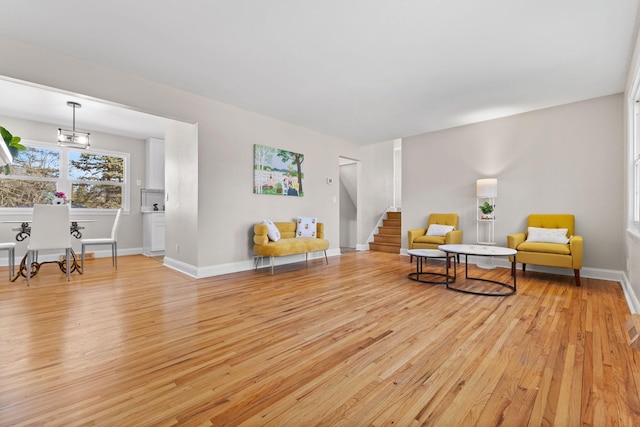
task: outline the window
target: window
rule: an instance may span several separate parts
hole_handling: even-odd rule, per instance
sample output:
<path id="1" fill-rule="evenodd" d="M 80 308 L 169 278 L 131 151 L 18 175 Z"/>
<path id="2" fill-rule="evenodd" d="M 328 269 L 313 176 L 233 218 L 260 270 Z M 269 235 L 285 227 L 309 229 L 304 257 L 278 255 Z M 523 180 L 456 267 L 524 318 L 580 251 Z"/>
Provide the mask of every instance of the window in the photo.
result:
<path id="1" fill-rule="evenodd" d="M 53 192 L 60 191 L 65 193 L 73 208 L 108 209 L 126 208 L 128 204 L 127 180 L 128 162 L 128 154 L 91 149 L 79 150 L 42 143 L 23 141 L 27 149 L 14 159 L 10 176 L 0 176 L 2 184 L 0 191 L 0 208 L 19 208 L 30 207 L 38 203 L 47 203 Z"/>
<path id="2" fill-rule="evenodd" d="M 86 152 L 70 151 L 68 173 L 71 190 L 71 198 L 73 207 L 92 208 L 109 208 L 116 209 L 122 206 L 124 179 L 124 158 L 119 156 Z"/>

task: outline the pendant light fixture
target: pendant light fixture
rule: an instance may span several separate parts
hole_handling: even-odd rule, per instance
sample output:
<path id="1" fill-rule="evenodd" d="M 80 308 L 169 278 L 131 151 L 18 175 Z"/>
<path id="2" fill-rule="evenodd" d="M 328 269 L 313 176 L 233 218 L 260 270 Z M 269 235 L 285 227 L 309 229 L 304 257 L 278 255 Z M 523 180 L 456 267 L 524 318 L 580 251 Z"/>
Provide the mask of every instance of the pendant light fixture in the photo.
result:
<path id="1" fill-rule="evenodd" d="M 76 108 L 81 108 L 81 104 L 72 101 L 68 101 L 67 105 L 73 108 L 73 121 L 72 130 L 70 130 L 59 128 L 58 135 L 58 145 L 63 146 L 81 148 L 85 149 L 89 147 L 89 133 L 76 131 L 75 126 L 75 112 Z"/>

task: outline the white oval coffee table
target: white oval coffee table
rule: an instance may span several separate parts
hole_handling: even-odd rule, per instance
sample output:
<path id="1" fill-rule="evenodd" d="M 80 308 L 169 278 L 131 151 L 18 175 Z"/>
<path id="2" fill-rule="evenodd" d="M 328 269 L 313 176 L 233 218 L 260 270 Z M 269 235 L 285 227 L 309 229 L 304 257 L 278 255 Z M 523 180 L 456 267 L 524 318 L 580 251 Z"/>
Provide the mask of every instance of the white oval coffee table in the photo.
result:
<path id="1" fill-rule="evenodd" d="M 442 251 L 434 249 L 413 249 L 408 250 L 408 254 L 416 258 L 416 271 L 412 273 L 408 274 L 408 278 L 415 281 L 432 284 L 446 284 L 450 282 L 453 283 L 456 279 L 456 260 L 454 254 L 448 254 Z M 423 271 L 423 262 L 426 263 L 428 259 L 445 259 L 447 264 L 446 273 L 442 273 L 427 271 Z M 449 277 L 449 266 L 451 258 L 453 259 L 454 265 L 453 275 Z M 420 276 L 432 276 L 441 277 L 441 280 L 432 280 L 422 279 Z"/>
<path id="2" fill-rule="evenodd" d="M 468 256 L 485 256 L 489 257 L 500 256 L 514 256 L 514 261 L 518 251 L 514 249 L 504 247 L 479 245 L 456 244 L 440 245 L 439 249 L 449 255 L 465 255 L 465 279 L 470 280 L 492 283 L 499 285 L 508 289 L 510 291 L 504 293 L 476 291 L 467 289 L 457 288 L 449 286 L 449 281 L 446 282 L 447 289 L 450 289 L 461 292 L 479 295 L 492 296 L 508 296 L 516 293 L 516 275 L 512 275 L 513 279 L 513 284 L 511 284 L 489 279 L 473 277 L 469 277 L 468 272 Z M 448 277 L 448 270 L 446 274 Z"/>

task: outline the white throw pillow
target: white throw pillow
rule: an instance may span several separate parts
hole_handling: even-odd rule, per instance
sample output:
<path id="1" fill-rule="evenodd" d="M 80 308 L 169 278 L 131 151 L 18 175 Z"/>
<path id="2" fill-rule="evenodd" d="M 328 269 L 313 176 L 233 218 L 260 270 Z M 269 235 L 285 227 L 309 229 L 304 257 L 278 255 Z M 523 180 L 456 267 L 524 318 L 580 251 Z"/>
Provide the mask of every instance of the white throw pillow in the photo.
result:
<path id="1" fill-rule="evenodd" d="M 317 229 L 317 218 L 309 217 L 297 217 L 297 224 L 296 237 L 311 237 L 315 238 Z"/>
<path id="2" fill-rule="evenodd" d="M 429 236 L 444 236 L 449 232 L 454 230 L 454 226 L 443 225 L 437 224 L 431 224 L 428 229 L 426 235 Z"/>
<path id="3" fill-rule="evenodd" d="M 268 229 L 268 233 L 267 234 L 270 240 L 274 241 L 274 242 L 278 241 L 281 237 L 279 230 L 277 227 L 271 220 L 267 219 L 263 219 L 262 222 L 263 224 L 267 225 Z"/>
<path id="4" fill-rule="evenodd" d="M 567 237 L 568 228 L 546 228 L 528 227 L 528 235 L 526 241 L 529 242 L 536 242 L 553 243 L 566 244 L 570 241 Z"/>

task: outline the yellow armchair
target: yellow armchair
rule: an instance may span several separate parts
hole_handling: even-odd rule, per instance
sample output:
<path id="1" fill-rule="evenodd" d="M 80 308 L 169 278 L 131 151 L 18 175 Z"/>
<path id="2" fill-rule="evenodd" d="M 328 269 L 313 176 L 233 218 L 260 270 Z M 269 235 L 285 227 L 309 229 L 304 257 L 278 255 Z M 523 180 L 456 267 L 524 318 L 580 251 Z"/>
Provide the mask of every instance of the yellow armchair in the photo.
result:
<path id="1" fill-rule="evenodd" d="M 408 230 L 408 249 L 438 249 L 439 245 L 450 244 L 462 244 L 463 231 L 458 229 L 458 222 L 459 218 L 457 214 L 449 213 L 433 213 L 429 215 L 426 227 L 424 228 Z M 427 235 L 427 231 L 432 224 L 448 226 L 452 226 L 455 228 L 443 235 Z M 412 262 L 412 255 L 409 260 Z"/>
<path id="2" fill-rule="evenodd" d="M 516 260 L 522 264 L 523 273 L 526 269 L 526 264 L 573 269 L 576 285 L 580 287 L 580 271 L 582 267 L 583 253 L 583 237 L 575 235 L 575 219 L 573 214 L 533 214 L 528 216 L 528 227 L 534 227 L 538 229 L 567 229 L 566 234 L 569 243 L 556 242 L 557 233 L 551 234 L 550 242 L 543 237 L 529 238 L 529 233 L 518 233 L 507 236 L 507 247 L 517 250 Z M 509 257 L 512 264 L 512 274 L 516 275 L 516 267 L 514 257 Z"/>

